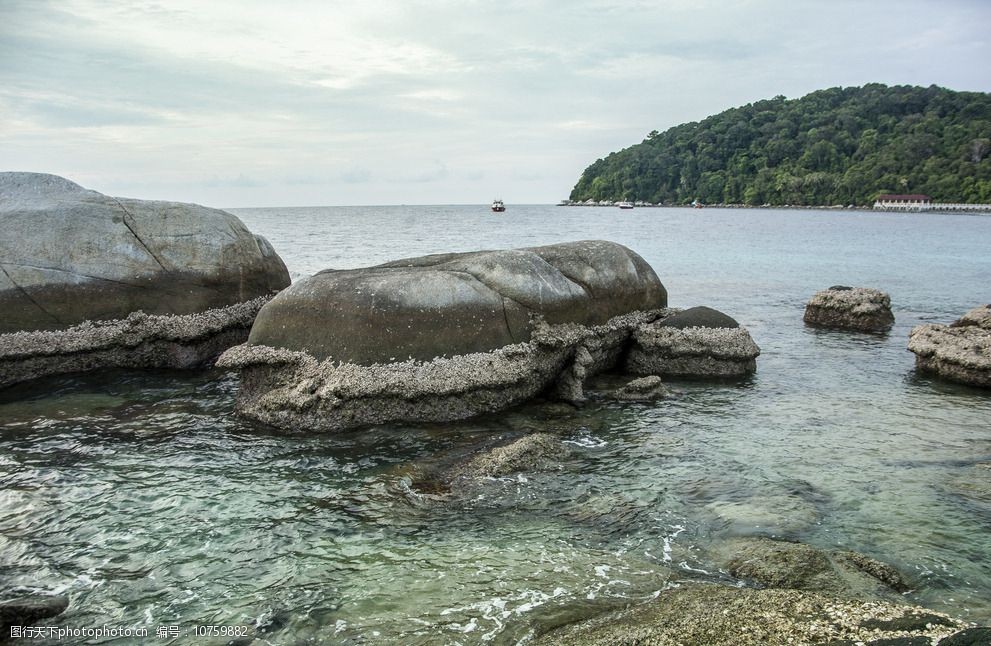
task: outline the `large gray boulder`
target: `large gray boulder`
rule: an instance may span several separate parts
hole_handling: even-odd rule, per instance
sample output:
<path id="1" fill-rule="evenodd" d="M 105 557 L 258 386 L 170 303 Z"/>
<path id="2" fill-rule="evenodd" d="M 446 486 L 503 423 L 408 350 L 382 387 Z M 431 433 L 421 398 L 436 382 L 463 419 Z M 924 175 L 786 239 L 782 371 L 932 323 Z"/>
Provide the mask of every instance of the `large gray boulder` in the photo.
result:
<path id="1" fill-rule="evenodd" d="M 401 421 L 448 421 L 503 409 L 543 393 L 573 402 L 584 399 L 583 384 L 588 377 L 618 365 L 634 329 L 665 314 L 666 292 L 653 270 L 634 252 L 613 242 L 587 241 L 526 249 L 438 255 L 394 262 L 367 269 L 321 273 L 282 292 L 260 310 L 247 343 L 226 351 L 217 365 L 242 371 L 238 410 L 243 415 L 281 427 L 331 431 L 367 424 Z"/>
<path id="2" fill-rule="evenodd" d="M 439 357 L 489 351 L 512 344 L 530 341 L 537 314 L 548 324 L 572 323 L 587 326 L 603 324 L 617 315 L 666 307 L 668 294 L 655 273 L 640 256 L 616 242 L 585 241 L 524 249 L 434 255 L 391 262 L 366 269 L 321 272 L 284 290 L 261 310 L 249 337 L 249 344 L 303 352 L 319 360 L 329 359 L 362 365 L 409 360 L 427 361 Z"/>
<path id="3" fill-rule="evenodd" d="M 223 211 L 192 204 L 111 197 L 85 188 L 61 177 L 40 173 L 0 172 L 0 312 L 0 333 L 62 329 L 90 320 L 122 319 L 138 309 L 148 314 L 192 314 L 248 301 L 286 287 L 290 281 L 286 267 L 267 241 L 251 233 L 237 217 Z"/>
<path id="4" fill-rule="evenodd" d="M 950 325 L 936 324 L 926 324 L 914 327 L 910 332 L 908 349 L 916 355 L 916 366 L 918 370 L 935 374 L 943 379 L 986 388 L 991 387 L 991 304 L 974 308 Z"/>

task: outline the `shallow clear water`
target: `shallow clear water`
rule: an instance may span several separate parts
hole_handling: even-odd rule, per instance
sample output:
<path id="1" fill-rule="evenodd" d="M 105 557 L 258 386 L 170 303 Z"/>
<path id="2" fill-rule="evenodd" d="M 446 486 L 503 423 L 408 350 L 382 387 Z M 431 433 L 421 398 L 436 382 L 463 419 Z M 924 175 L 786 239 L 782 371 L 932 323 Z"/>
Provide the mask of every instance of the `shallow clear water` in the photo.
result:
<path id="1" fill-rule="evenodd" d="M 650 405 L 596 402 L 572 414 L 537 405 L 462 423 L 379 427 L 335 435 L 275 431 L 232 416 L 237 377 L 223 372 L 146 374 L 129 372 L 62 378 L 0 392 L 0 598 L 34 590 L 65 591 L 73 601 L 60 626 L 233 624 L 270 625 L 270 643 L 511 643 L 537 626 L 579 614 L 591 604 L 648 596 L 675 580 L 726 577 L 714 568 L 710 554 L 721 539 L 738 534 L 772 534 L 861 551 L 899 566 L 919 584 L 908 600 L 978 621 L 991 622 L 991 502 L 988 470 L 973 465 L 991 460 L 991 394 L 918 376 L 906 347 L 908 329 L 921 322 L 950 320 L 991 298 L 991 217 L 768 210 L 616 209 L 510 205 L 506 214 L 492 215 L 485 206 L 237 209 L 250 229 L 269 238 L 297 279 L 320 269 L 357 267 L 424 253 L 524 246 L 595 237 L 624 243 L 639 252 L 659 273 L 674 307 L 708 304 L 732 315 L 748 327 L 763 351 L 756 376 L 740 384 L 672 383 L 679 396 Z M 544 427 L 563 433 L 572 452 L 559 469 L 483 483 L 461 498 L 441 503 L 409 490 L 409 465 L 453 455 L 495 434 L 508 437 Z M 875 286 L 891 293 L 897 326 L 886 336 L 817 331 L 802 325 L 803 304 L 814 291 L 835 284 Z"/>

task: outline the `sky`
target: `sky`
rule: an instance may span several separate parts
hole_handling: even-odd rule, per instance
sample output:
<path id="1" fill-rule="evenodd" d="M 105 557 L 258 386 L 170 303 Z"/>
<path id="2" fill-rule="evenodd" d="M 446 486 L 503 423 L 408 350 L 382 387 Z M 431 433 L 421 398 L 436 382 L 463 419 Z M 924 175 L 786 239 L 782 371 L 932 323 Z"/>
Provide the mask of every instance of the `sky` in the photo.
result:
<path id="1" fill-rule="evenodd" d="M 794 99 L 817 89 L 870 83 L 936 85 L 958 90 L 991 92 L 991 0 L 723 0 L 435 0 L 287 1 L 169 0 L 164 2 L 65 0 L 0 0 L 0 170 L 50 172 L 111 195 L 196 202 L 216 207 L 484 203 L 499 197 L 510 203 L 553 203 L 567 197 L 584 168 L 601 156 L 641 141 L 647 134 L 778 94 Z"/>

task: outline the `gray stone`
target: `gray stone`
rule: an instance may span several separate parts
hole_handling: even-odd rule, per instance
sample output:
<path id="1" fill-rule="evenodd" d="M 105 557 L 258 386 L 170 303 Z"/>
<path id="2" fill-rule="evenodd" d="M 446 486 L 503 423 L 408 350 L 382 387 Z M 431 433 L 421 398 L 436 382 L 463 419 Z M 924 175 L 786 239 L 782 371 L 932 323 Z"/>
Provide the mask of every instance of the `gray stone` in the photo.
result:
<path id="1" fill-rule="evenodd" d="M 537 315 L 548 324 L 602 325 L 612 318 L 629 312 L 662 308 L 667 304 L 666 291 L 654 272 L 640 256 L 618 244 L 602 241 L 586 241 L 532 248 L 435 255 L 396 261 L 365 269 L 321 272 L 286 289 L 261 310 L 249 340 L 250 344 L 306 353 L 318 360 L 327 359 L 361 365 L 409 360 L 428 361 L 438 357 L 484 352 L 531 340 Z"/>
<path id="2" fill-rule="evenodd" d="M 916 368 L 923 372 L 932 373 L 946 380 L 987 388 L 991 386 L 991 305 L 984 305 L 971 310 L 951 325 L 927 324 L 914 327 L 909 336 L 908 349 L 916 355 Z"/>
<path id="3" fill-rule="evenodd" d="M 756 372 L 756 358 L 761 352 L 747 330 L 730 317 L 709 308 L 692 308 L 668 316 L 653 323 L 640 326 L 635 330 L 625 367 L 630 374 L 702 378 L 740 377 Z M 674 318 L 674 325 L 667 324 Z M 693 321 L 700 325 L 690 325 Z"/>
<path id="4" fill-rule="evenodd" d="M 84 188 L 61 177 L 36 173 L 0 172 L 0 262 L 0 333 L 62 329 L 90 320 L 122 319 L 139 310 L 152 315 L 186 315 L 224 307 L 270 294 L 289 285 L 288 270 L 267 241 L 251 233 L 236 216 L 226 212 L 197 205 L 110 197 Z"/>
<path id="5" fill-rule="evenodd" d="M 824 290 L 817 292 L 806 305 L 804 320 L 807 324 L 818 327 L 878 333 L 886 332 L 892 327 L 894 320 L 890 305 L 890 296 L 877 290 L 868 288 L 855 288 L 844 286 L 834 286 Z"/>

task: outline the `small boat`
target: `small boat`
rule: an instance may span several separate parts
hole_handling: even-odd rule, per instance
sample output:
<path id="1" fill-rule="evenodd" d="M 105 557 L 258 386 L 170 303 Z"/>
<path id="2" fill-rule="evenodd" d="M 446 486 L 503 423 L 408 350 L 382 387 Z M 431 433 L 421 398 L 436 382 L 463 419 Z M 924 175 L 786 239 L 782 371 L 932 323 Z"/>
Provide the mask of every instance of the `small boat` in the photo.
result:
<path id="1" fill-rule="evenodd" d="M 506 209 L 504 204 L 501 199 L 494 199 L 491 205 L 491 210 L 494 212 L 504 212 Z"/>
<path id="2" fill-rule="evenodd" d="M 690 204 L 694 208 L 699 209 L 703 208 L 703 203 L 697 199 Z"/>
<path id="3" fill-rule="evenodd" d="M 634 207 L 633 203 L 626 201 L 622 201 L 616 204 L 621 209 L 633 209 Z"/>

